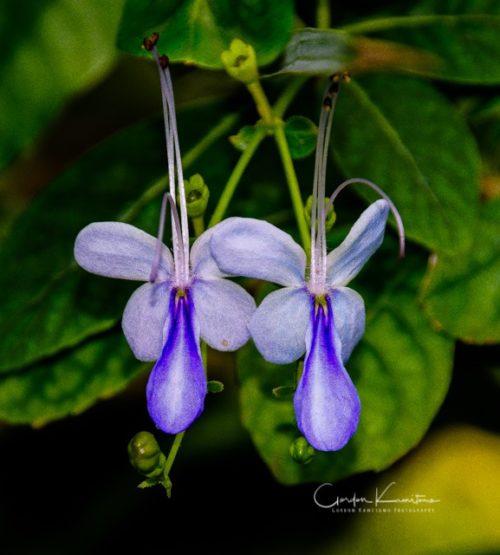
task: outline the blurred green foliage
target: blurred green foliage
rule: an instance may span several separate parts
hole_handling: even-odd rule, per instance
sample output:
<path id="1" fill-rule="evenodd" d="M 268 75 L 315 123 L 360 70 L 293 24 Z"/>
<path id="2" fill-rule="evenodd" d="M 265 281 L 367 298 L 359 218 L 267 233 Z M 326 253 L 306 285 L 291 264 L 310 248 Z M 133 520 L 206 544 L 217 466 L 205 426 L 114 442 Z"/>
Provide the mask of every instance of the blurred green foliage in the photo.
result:
<path id="1" fill-rule="evenodd" d="M 302 75 L 352 69 L 354 80 L 343 88 L 337 108 L 332 145 L 335 178 L 362 176 L 378 183 L 393 199 L 400 210 L 411 242 L 405 261 L 395 264 L 397 248 L 390 231 L 386 245 L 355 283 L 367 302 L 367 332 L 348 365 L 364 405 L 360 427 L 352 442 L 338 454 L 317 454 L 308 465 L 297 465 L 289 455 L 290 444 L 297 436 L 290 398 L 272 396 L 273 388 L 293 385 L 295 368 L 268 365 L 249 344 L 238 354 L 242 418 L 264 460 L 279 480 L 288 483 L 337 479 L 366 470 L 382 470 L 420 442 L 445 397 L 452 370 L 455 339 L 480 344 L 499 341 L 499 215 L 498 190 L 484 185 L 498 179 L 498 92 L 485 86 L 499 83 L 500 13 L 498 2 L 468 0 L 415 2 L 411 12 L 356 8 L 357 14 L 333 11 L 335 30 L 302 29 L 315 23 L 302 2 L 247 0 L 235 3 L 213 0 L 139 1 L 113 2 L 46 0 L 33 6 L 26 19 L 19 3 L 6 0 L 0 25 L 6 44 L 0 57 L 3 71 L 0 87 L 0 167 L 12 163 L 0 180 L 2 197 L 24 187 L 8 174 L 43 138 L 59 110 L 103 75 L 113 60 L 141 54 L 141 38 L 152 30 L 162 31 L 161 50 L 186 67 L 174 66 L 174 83 L 192 79 L 179 119 L 182 149 L 190 152 L 185 168 L 201 174 L 210 188 L 209 215 L 239 157 L 235 147 L 243 152 L 255 133 L 257 114 L 244 90 L 231 84 L 221 69 L 220 53 L 237 37 L 254 45 L 260 65 L 272 63 L 263 84 L 274 100 L 294 80 L 298 99 L 287 112 L 285 129 L 306 199 L 312 183 L 312 149 L 320 100 L 315 80 Z M 78 412 L 125 387 L 141 370 L 117 329 L 120 315 L 133 286 L 85 274 L 72 260 L 72 246 L 79 229 L 92 221 L 122 219 L 154 233 L 166 166 L 160 117 L 133 127 L 125 117 L 122 131 L 75 155 L 71 164 L 31 200 L 32 191 L 24 191 L 30 206 L 11 225 L 0 248 L 0 417 L 7 422 L 39 424 Z M 264 218 L 296 234 L 290 202 L 275 148 L 265 141 L 244 175 L 229 213 Z M 360 197 L 345 195 L 335 208 L 339 219 L 329 240 L 335 246 L 371 195 L 360 188 Z M 227 114 L 237 113 L 227 127 L 206 142 Z M 206 94 L 216 81 L 222 89 L 218 99 Z M 159 92 L 145 87 L 144 96 L 159 98 Z M 204 73 L 191 66 L 212 67 Z"/>
<path id="2" fill-rule="evenodd" d="M 2 3 L 0 18 L 0 63 L 2 70 L 2 78 L 0 82 L 0 170 L 25 148 L 30 146 L 34 139 L 46 126 L 69 97 L 89 87 L 105 75 L 115 58 L 114 44 L 123 2 L 119 0 L 86 0 L 82 3 L 69 0 L 44 0 L 28 3 L 7 0 Z"/>

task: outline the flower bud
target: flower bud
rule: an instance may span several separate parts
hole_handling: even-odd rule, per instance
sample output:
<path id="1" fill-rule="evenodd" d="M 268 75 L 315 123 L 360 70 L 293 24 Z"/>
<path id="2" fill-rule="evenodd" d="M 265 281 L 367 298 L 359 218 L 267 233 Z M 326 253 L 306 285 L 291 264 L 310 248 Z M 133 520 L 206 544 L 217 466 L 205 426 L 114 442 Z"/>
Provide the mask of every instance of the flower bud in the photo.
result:
<path id="1" fill-rule="evenodd" d="M 221 381 L 215 380 L 209 380 L 207 384 L 208 391 L 211 393 L 221 393 L 224 389 L 224 385 Z"/>
<path id="2" fill-rule="evenodd" d="M 326 216 L 325 225 L 326 232 L 330 231 L 334 224 L 336 220 L 336 215 L 333 205 Z M 310 228 L 311 224 L 312 200 L 312 196 L 309 196 L 307 200 L 306 204 L 304 208 L 304 213 L 306 222 Z M 325 198 L 325 210 L 329 200 L 329 198 Z"/>
<path id="3" fill-rule="evenodd" d="M 205 212 L 208 204 L 209 196 L 209 190 L 201 175 L 195 173 L 189 180 L 185 182 L 185 190 L 187 210 L 188 216 L 191 218 L 196 218 L 202 216 Z"/>
<path id="4" fill-rule="evenodd" d="M 291 443 L 289 452 L 294 461 L 300 464 L 306 464 L 310 462 L 313 458 L 315 454 L 315 450 L 307 441 L 302 435 Z"/>
<path id="5" fill-rule="evenodd" d="M 143 475 L 150 475 L 162 470 L 162 461 L 163 455 L 155 438 L 151 433 L 145 431 L 141 431 L 134 436 L 130 441 L 128 445 L 128 453 L 130 462 L 133 467 Z"/>
<path id="6" fill-rule="evenodd" d="M 239 39 L 234 39 L 231 43 L 229 49 L 222 52 L 221 58 L 227 72 L 230 76 L 248 85 L 258 80 L 259 78 L 258 68 L 255 50 L 251 45 L 246 43 Z"/>

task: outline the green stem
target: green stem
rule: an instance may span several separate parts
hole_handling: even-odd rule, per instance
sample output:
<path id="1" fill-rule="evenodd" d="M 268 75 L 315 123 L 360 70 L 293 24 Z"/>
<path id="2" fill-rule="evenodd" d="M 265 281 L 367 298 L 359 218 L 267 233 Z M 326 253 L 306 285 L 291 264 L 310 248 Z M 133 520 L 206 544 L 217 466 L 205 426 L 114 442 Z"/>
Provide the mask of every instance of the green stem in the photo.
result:
<path id="1" fill-rule="evenodd" d="M 284 124 L 278 125 L 276 123 L 274 135 L 280 154 L 288 186 L 301 239 L 304 249 L 308 252 L 310 248 L 310 239 L 309 230 L 305 219 L 304 208 L 300 188 L 284 130 Z"/>
<path id="2" fill-rule="evenodd" d="M 273 111 L 270 105 L 266 95 L 259 80 L 246 85 L 253 98 L 258 112 L 262 118 L 265 124 L 272 125 L 274 121 Z"/>
<path id="3" fill-rule="evenodd" d="M 212 227 L 221 221 L 224 215 L 241 178 L 245 170 L 258 147 L 261 142 L 267 134 L 267 129 L 263 128 L 258 128 L 255 134 L 241 155 L 228 180 L 220 197 L 216 207 L 209 222 L 208 227 Z"/>
<path id="4" fill-rule="evenodd" d="M 191 218 L 195 235 L 196 238 L 200 236 L 204 231 L 205 230 L 204 217 L 200 216 L 195 218 Z"/>
<path id="5" fill-rule="evenodd" d="M 175 437 L 164 466 L 164 476 L 168 476 L 172 467 L 180 447 L 184 436 L 185 435 L 185 431 L 178 433 Z"/>
<path id="6" fill-rule="evenodd" d="M 196 144 L 182 157 L 182 164 L 184 168 L 188 167 L 194 162 L 216 141 L 229 133 L 239 119 L 239 113 L 233 113 L 227 115 L 220 120 L 218 124 L 214 127 Z"/>
<path id="7" fill-rule="evenodd" d="M 330 0 L 318 0 L 318 3 L 316 13 L 316 23 L 318 28 L 323 29 L 327 29 L 331 27 L 331 23 Z"/>
<path id="8" fill-rule="evenodd" d="M 222 220 L 228 207 L 234 193 L 245 170 L 258 147 L 269 131 L 269 129 L 263 128 L 259 128 L 240 157 L 227 182 L 212 216 L 207 227 L 212 227 Z M 282 117 L 300 89 L 306 81 L 306 78 L 296 78 L 288 84 L 272 108 L 273 120 Z"/>

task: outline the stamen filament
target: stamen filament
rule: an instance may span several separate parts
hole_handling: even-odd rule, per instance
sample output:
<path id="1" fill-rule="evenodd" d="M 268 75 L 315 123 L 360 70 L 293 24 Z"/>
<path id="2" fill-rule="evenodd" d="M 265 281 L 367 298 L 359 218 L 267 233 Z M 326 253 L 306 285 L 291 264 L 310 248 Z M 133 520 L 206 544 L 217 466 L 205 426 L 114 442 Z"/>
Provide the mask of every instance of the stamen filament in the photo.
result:
<path id="1" fill-rule="evenodd" d="M 185 285 L 189 280 L 189 229 L 181 156 L 178 135 L 173 88 L 168 63 L 168 58 L 159 56 L 155 43 L 151 49 L 159 72 L 161 88 L 167 150 L 170 197 L 169 202 L 173 203 L 172 216 L 172 231 L 174 250 L 174 256 L 176 264 L 176 279 Z M 180 223 L 176 207 L 176 194 L 177 190 L 179 195 L 180 211 Z M 179 226 L 174 222 L 175 218 Z"/>
<path id="2" fill-rule="evenodd" d="M 316 150 L 315 169 L 313 188 L 313 197 L 311 215 L 311 278 L 314 288 L 323 288 L 326 275 L 327 258 L 325 220 L 329 210 L 325 210 L 325 193 L 326 171 L 332 123 L 341 81 L 348 78 L 344 75 L 334 74 L 325 89 L 318 130 L 318 137 Z"/>
<path id="3" fill-rule="evenodd" d="M 157 277 L 160 264 L 161 254 L 163 242 L 164 230 L 165 219 L 166 213 L 167 195 L 168 194 L 164 193 L 162 200 L 160 215 L 159 226 L 157 237 L 157 242 L 152 266 L 149 279 L 151 283 L 155 282 Z"/>
<path id="4" fill-rule="evenodd" d="M 185 192 L 180 147 L 178 137 L 177 125 L 175 111 L 175 104 L 173 88 L 169 69 L 167 65 L 163 72 L 167 86 L 167 98 L 171 107 L 170 111 L 172 132 L 174 140 L 174 147 L 177 170 L 178 187 L 179 193 L 182 239 L 184 251 L 184 259 L 186 263 L 183 267 L 184 278 L 186 282 L 189 280 L 189 228 Z"/>
<path id="5" fill-rule="evenodd" d="M 176 277 L 177 284 L 185 284 L 181 270 L 184 266 L 185 261 L 184 258 L 185 254 L 183 249 L 176 243 L 174 241 L 174 246 L 173 250 L 174 254 L 174 262 Z M 174 199 L 170 193 L 166 193 L 165 195 L 169 203 L 171 208 L 172 226 L 175 231 L 175 234 L 180 237 L 181 235 L 181 227 L 178 214 L 176 205 Z"/>
<path id="6" fill-rule="evenodd" d="M 403 221 L 395 205 L 387 194 L 378 186 L 369 180 L 362 178 L 350 178 L 339 185 L 332 194 L 327 205 L 326 212 L 327 215 L 335 200 L 342 190 L 351 185 L 354 184 L 360 183 L 368 186 L 374 190 L 383 198 L 387 201 L 396 221 L 397 229 L 398 227 L 399 243 L 399 257 L 402 258 L 405 252 L 405 233 Z"/>

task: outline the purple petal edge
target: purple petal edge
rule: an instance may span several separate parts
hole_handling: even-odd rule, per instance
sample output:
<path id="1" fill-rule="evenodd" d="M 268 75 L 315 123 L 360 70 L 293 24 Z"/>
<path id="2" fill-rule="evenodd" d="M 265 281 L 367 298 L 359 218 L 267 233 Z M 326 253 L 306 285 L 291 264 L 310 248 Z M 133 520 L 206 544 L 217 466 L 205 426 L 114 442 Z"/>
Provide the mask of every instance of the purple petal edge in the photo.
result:
<path id="1" fill-rule="evenodd" d="M 207 384 L 199 344 L 199 332 L 196 325 L 196 318 L 193 303 L 188 290 L 187 295 L 176 298 L 177 290 L 173 289 L 170 296 L 169 311 L 172 324 L 167 339 L 160 356 L 150 375 L 146 390 L 148 411 L 156 426 L 165 433 L 176 434 L 186 430 L 201 413 L 204 407 L 204 401 L 207 391 Z"/>
<path id="2" fill-rule="evenodd" d="M 330 299 L 327 297 L 327 314 L 321 305 L 315 314 L 314 307 L 311 316 L 311 324 L 308 331 L 306 357 L 303 372 L 294 397 L 294 405 L 298 428 L 312 446 L 319 451 L 336 451 L 345 446 L 357 429 L 360 413 L 360 401 L 356 389 L 342 363 L 339 341 L 334 327 L 333 314 Z"/>

